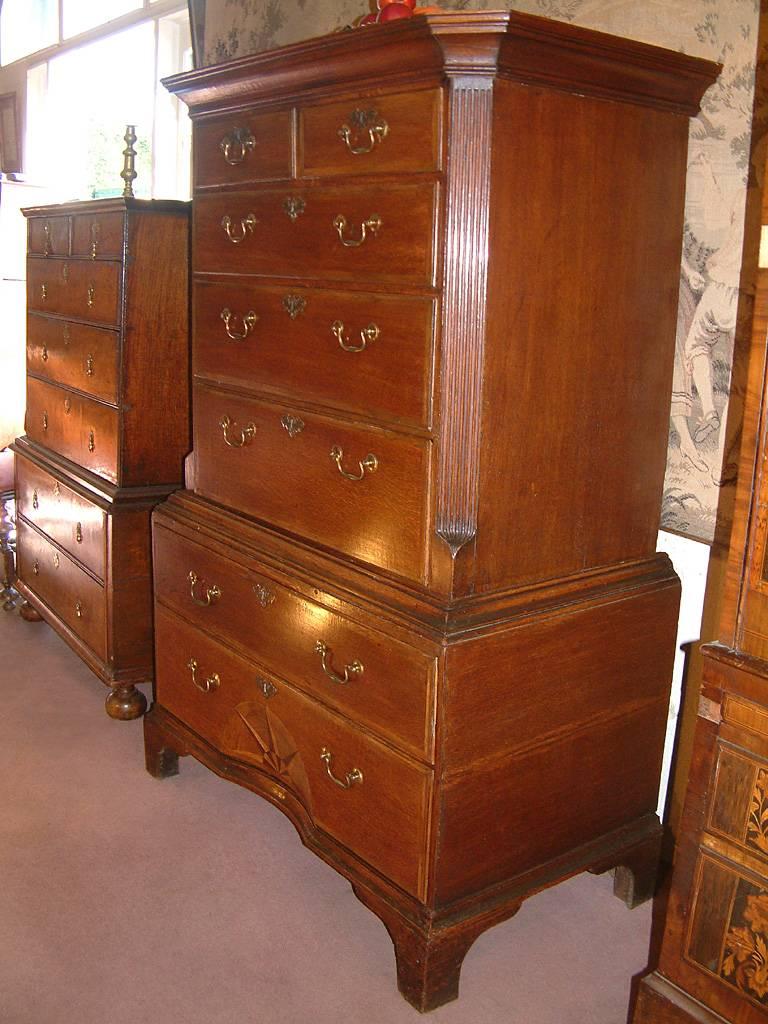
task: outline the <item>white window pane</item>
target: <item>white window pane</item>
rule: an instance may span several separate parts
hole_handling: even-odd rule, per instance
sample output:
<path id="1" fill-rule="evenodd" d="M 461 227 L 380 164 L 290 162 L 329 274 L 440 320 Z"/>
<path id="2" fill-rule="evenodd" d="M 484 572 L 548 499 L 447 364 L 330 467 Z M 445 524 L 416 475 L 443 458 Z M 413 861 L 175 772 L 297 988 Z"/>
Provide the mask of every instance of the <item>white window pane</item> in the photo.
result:
<path id="1" fill-rule="evenodd" d="M 158 20 L 157 83 L 154 158 L 154 197 L 187 199 L 190 194 L 191 150 L 191 124 L 186 105 L 165 89 L 160 80 L 175 73 L 192 69 L 192 51 L 188 12 L 184 11 Z"/>
<path id="2" fill-rule="evenodd" d="M 136 125 L 138 160 L 134 191 L 137 196 L 149 197 L 152 190 L 151 151 L 155 85 L 155 56 L 154 23 L 148 22 L 69 52 L 48 62 L 48 85 L 45 108 L 40 117 L 44 143 L 33 147 L 37 161 L 30 171 L 36 180 L 57 190 L 57 201 L 78 200 L 107 195 L 118 195 L 122 192 L 123 138 L 127 124 Z M 125 75 L 125 54 L 130 54 L 131 75 Z"/>
<path id="3" fill-rule="evenodd" d="M 104 24 L 122 15 L 141 8 L 143 5 L 142 0 L 90 0 L 63 0 L 63 38 L 69 38 L 96 26 Z"/>
<path id="4" fill-rule="evenodd" d="M 0 62 L 4 65 L 36 52 L 58 42 L 58 0 L 4 0 L 0 6 Z"/>

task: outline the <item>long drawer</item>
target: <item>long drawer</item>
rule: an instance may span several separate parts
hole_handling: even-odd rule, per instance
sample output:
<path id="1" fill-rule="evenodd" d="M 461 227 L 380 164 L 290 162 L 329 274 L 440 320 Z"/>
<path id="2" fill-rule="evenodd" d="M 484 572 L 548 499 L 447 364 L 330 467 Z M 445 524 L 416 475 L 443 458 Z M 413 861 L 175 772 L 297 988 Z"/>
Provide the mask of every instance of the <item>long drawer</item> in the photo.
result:
<path id="1" fill-rule="evenodd" d="M 422 895 L 428 830 L 431 770 L 402 756 L 325 709 L 278 678 L 266 678 L 256 666 L 161 607 L 156 614 L 156 701 L 226 754 L 260 767 L 267 775 L 299 795 L 316 825 L 413 895 Z"/>
<path id="2" fill-rule="evenodd" d="M 103 580 L 105 571 L 105 514 L 103 510 L 49 473 L 17 453 L 16 458 L 16 500 L 18 512 Z"/>
<path id="3" fill-rule="evenodd" d="M 194 202 L 194 244 L 193 267 L 195 271 L 369 281 L 427 286 L 434 282 L 433 258 L 436 187 L 432 182 L 391 186 L 385 190 L 366 187 L 281 188 L 216 195 L 199 195 Z"/>
<path id="4" fill-rule="evenodd" d="M 194 288 L 194 374 L 211 379 L 280 391 L 284 394 L 353 411 L 369 416 L 428 426 L 431 404 L 434 303 L 432 299 L 301 288 L 258 286 L 245 277 L 224 282 L 196 281 Z"/>
<path id="5" fill-rule="evenodd" d="M 67 321 L 31 313 L 27 321 L 27 366 L 28 372 L 79 390 L 109 403 L 118 403 L 118 335 L 116 331 Z"/>
<path id="6" fill-rule="evenodd" d="M 42 257 L 29 257 L 27 263 L 27 301 L 29 310 L 56 314 L 113 326 L 118 324 L 120 317 L 120 292 L 121 264 L 117 262 L 83 260 L 55 260 Z"/>
<path id="7" fill-rule="evenodd" d="M 27 381 L 27 394 L 26 431 L 29 437 L 85 468 L 114 482 L 118 482 L 118 449 L 119 415 L 117 410 L 54 385 L 29 377 Z"/>
<path id="8" fill-rule="evenodd" d="M 17 545 L 17 566 L 20 579 L 78 636 L 103 660 L 106 656 L 106 633 L 105 596 L 103 587 L 72 559 L 20 518 L 18 522 Z"/>
<path id="9" fill-rule="evenodd" d="M 419 580 L 425 577 L 429 482 L 430 442 L 360 425 L 352 425 L 290 408 L 261 402 L 197 385 L 194 398 L 195 491 L 219 503 L 389 571 Z"/>
<path id="10" fill-rule="evenodd" d="M 248 568 L 156 524 L 153 531 L 155 592 L 157 601 L 172 608 L 202 629 L 246 650 L 269 671 L 289 681 L 419 757 L 432 760 L 434 739 L 434 713 L 435 659 L 380 632 L 361 625 L 328 606 L 308 599 L 276 580 L 256 563 Z"/>

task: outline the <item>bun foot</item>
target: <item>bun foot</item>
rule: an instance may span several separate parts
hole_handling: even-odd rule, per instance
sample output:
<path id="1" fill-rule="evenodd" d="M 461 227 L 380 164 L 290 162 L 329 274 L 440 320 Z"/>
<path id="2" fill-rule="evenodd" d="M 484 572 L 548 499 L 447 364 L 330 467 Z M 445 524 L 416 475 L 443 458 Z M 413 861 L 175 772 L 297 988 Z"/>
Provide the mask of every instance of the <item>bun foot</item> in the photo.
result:
<path id="1" fill-rule="evenodd" d="M 147 701 L 143 693 L 135 688 L 133 684 L 114 686 L 105 700 L 105 708 L 108 716 L 117 720 L 133 720 L 141 717 L 147 709 Z"/>
<path id="2" fill-rule="evenodd" d="M 19 606 L 19 615 L 25 620 L 29 622 L 37 622 L 42 621 L 42 616 L 26 600 Z"/>

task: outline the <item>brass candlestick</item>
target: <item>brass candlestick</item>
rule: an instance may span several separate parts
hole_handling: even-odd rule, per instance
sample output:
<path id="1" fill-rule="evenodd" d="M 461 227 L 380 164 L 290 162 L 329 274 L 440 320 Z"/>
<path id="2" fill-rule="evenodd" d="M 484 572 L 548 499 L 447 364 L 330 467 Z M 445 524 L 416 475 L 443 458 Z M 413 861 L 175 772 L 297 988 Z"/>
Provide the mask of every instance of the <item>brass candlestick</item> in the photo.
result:
<path id="1" fill-rule="evenodd" d="M 135 168 L 136 151 L 133 147 L 137 139 L 134 125 L 127 125 L 124 140 L 126 143 L 126 148 L 123 152 L 124 160 L 124 165 L 120 175 L 126 183 L 122 194 L 124 198 L 134 198 L 134 193 L 132 184 L 137 175 Z"/>

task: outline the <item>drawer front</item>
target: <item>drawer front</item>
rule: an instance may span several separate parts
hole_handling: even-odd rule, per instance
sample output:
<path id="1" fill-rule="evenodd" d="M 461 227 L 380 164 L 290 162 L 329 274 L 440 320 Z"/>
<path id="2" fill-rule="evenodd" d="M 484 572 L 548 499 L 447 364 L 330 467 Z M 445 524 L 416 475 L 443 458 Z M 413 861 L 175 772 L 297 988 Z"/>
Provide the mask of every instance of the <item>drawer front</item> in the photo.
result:
<path id="1" fill-rule="evenodd" d="M 278 391 L 292 396 L 357 412 L 363 415 L 428 426 L 431 402 L 433 303 L 430 299 L 308 289 L 261 287 L 241 278 L 227 283 L 197 282 L 194 287 L 194 373 L 203 377 Z"/>
<path id="2" fill-rule="evenodd" d="M 154 571 L 156 600 L 172 607 L 196 626 L 253 652 L 253 657 L 269 671 L 289 681 L 419 757 L 431 759 L 433 751 L 435 659 L 377 631 L 365 627 L 275 581 L 256 563 L 251 570 L 157 525 L 154 530 Z"/>
<path id="3" fill-rule="evenodd" d="M 440 162 L 440 130 L 441 94 L 439 90 L 366 97 L 305 107 L 299 111 L 303 173 L 308 176 L 394 172 L 413 172 L 438 170 Z"/>
<path id="4" fill-rule="evenodd" d="M 54 216 L 52 217 L 36 217 L 28 219 L 28 253 L 46 256 L 69 256 L 69 235 L 70 221 L 68 216 Z"/>
<path id="5" fill-rule="evenodd" d="M 27 322 L 27 368 L 29 373 L 78 389 L 102 400 L 116 404 L 118 399 L 118 334 L 114 331 L 83 324 L 71 323 L 31 313 Z"/>
<path id="6" fill-rule="evenodd" d="M 436 186 L 428 182 L 373 190 L 369 187 L 308 189 L 300 187 L 213 196 L 197 196 L 194 206 L 194 270 L 202 272 L 249 273 L 276 276 L 316 277 L 430 285 L 433 281 L 433 240 Z"/>
<path id="7" fill-rule="evenodd" d="M 114 482 L 118 483 L 118 447 L 119 415 L 117 410 L 42 381 L 27 378 L 27 396 L 26 431 L 30 438 L 89 470 Z"/>
<path id="8" fill-rule="evenodd" d="M 103 587 L 70 558 L 20 519 L 18 523 L 17 544 L 18 577 L 104 661 L 106 655 L 106 632 L 105 599 Z"/>
<path id="9" fill-rule="evenodd" d="M 195 183 L 197 187 L 243 183 L 253 181 L 286 178 L 291 176 L 292 154 L 291 136 L 292 130 L 291 111 L 285 110 L 254 114 L 246 112 L 199 122 L 194 130 L 194 149 Z"/>
<path id="10" fill-rule="evenodd" d="M 123 213 L 95 213 L 74 216 L 72 222 L 72 254 L 76 256 L 85 256 L 93 260 L 104 259 L 121 259 L 123 252 L 125 218 Z"/>
<path id="11" fill-rule="evenodd" d="M 105 512 L 55 477 L 21 456 L 16 455 L 16 498 L 18 512 L 103 580 L 105 558 L 104 549 L 106 533 Z"/>
<path id="12" fill-rule="evenodd" d="M 422 892 L 426 852 L 431 770 L 408 760 L 342 720 L 278 679 L 266 679 L 254 665 L 161 608 L 156 615 L 156 690 L 159 703 L 226 754 L 252 764 L 299 796 L 316 825 L 406 890 L 417 895 Z"/>
<path id="13" fill-rule="evenodd" d="M 27 293 L 28 309 L 36 311 L 74 317 L 115 326 L 119 321 L 120 276 L 121 264 L 113 262 L 55 260 L 33 257 L 27 260 Z"/>
<path id="14" fill-rule="evenodd" d="M 195 458 L 195 490 L 214 501 L 389 571 L 423 580 L 425 572 L 430 443 L 360 426 L 353 426 L 286 407 L 268 404 L 197 386 L 195 390 L 194 440 Z"/>

